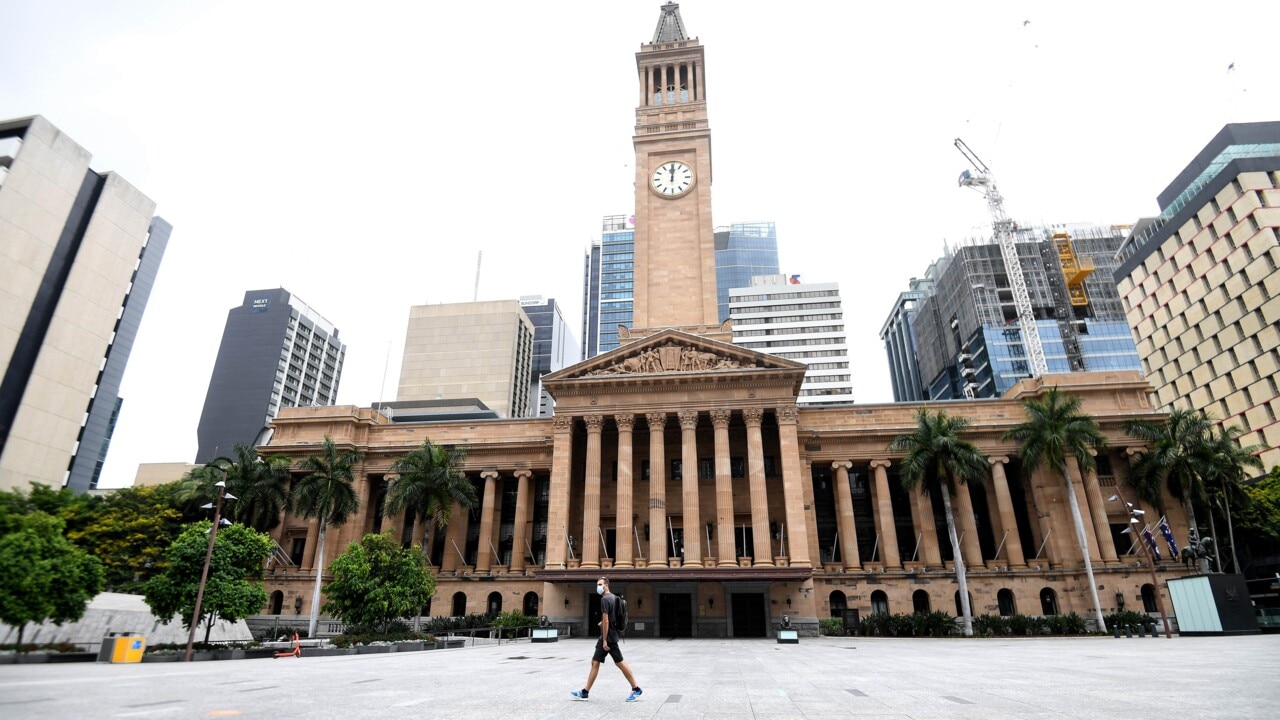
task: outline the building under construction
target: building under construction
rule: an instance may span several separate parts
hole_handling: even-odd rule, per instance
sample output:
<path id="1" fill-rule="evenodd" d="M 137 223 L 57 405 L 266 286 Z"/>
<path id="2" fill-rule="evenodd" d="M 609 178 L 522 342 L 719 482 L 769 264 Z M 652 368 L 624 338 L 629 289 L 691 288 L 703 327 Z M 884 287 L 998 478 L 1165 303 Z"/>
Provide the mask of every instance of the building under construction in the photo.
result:
<path id="1" fill-rule="evenodd" d="M 999 396 L 1032 374 L 1018 321 L 1013 291 L 998 244 L 986 240 L 969 242 L 948 251 L 929 269 L 934 281 L 932 294 L 925 298 L 914 318 L 919 373 L 924 398 L 935 400 Z M 1111 278 L 1116 265 L 1114 255 L 1126 236 L 1127 226 L 1057 225 L 1048 227 L 1014 228 L 1018 255 L 1050 373 L 1142 369 L 1119 297 Z"/>

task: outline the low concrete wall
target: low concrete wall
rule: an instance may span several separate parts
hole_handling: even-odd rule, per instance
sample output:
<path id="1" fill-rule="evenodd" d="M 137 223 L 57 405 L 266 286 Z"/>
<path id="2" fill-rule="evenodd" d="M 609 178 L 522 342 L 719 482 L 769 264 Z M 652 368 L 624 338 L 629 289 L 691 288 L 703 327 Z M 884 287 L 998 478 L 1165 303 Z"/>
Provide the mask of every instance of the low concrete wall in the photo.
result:
<path id="1" fill-rule="evenodd" d="M 166 625 L 157 620 L 141 596 L 115 593 L 101 593 L 90 602 L 81 620 L 59 626 L 52 623 L 26 626 L 22 642 L 40 644 L 65 642 L 74 644 L 96 652 L 103 638 L 110 632 L 139 634 L 145 636 L 149 646 L 165 643 L 186 643 L 188 635 L 181 618 L 175 617 Z M 209 637 L 210 641 L 225 642 L 248 642 L 254 638 L 244 620 L 235 623 L 221 622 L 215 623 Z M 0 644 L 15 644 L 18 638 L 18 629 L 11 626 L 0 623 Z M 197 629 L 196 640 L 204 640 L 204 625 Z"/>

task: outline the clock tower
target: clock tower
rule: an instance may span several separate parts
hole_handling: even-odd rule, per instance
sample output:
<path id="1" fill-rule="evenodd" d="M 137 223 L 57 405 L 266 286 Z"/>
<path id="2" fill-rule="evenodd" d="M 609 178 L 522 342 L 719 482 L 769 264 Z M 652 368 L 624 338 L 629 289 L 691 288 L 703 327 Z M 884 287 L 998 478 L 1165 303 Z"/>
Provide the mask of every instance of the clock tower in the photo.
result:
<path id="1" fill-rule="evenodd" d="M 652 41 L 642 46 L 636 57 L 639 85 L 639 99 L 633 143 L 636 155 L 635 198 L 634 318 L 631 331 L 622 330 L 620 340 L 636 339 L 666 328 L 678 328 L 729 342 L 729 331 L 720 325 L 717 304 L 715 254 L 710 192 L 712 181 L 711 140 L 707 117 L 704 51 L 697 38 L 688 38 L 676 3 L 664 4 Z"/>

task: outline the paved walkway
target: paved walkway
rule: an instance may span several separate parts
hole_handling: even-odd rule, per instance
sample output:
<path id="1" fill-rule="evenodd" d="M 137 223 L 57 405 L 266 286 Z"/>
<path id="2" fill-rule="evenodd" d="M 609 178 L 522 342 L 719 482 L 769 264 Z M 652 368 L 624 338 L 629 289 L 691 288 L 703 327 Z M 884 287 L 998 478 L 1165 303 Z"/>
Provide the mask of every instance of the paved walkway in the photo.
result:
<path id="1" fill-rule="evenodd" d="M 589 702 L 575 702 L 567 694 L 585 681 L 593 643 L 585 639 L 410 653 L 292 659 L 120 665 L 0 665 L 0 717 L 9 718 L 539 718 L 982 718 L 1124 718 L 1270 718 L 1280 716 L 1280 635 L 1158 639 L 914 640 L 850 638 L 805 639 L 797 646 L 761 640 L 629 640 L 623 649 L 645 692 L 639 703 L 622 702 L 630 689 L 612 664 L 603 667 Z"/>

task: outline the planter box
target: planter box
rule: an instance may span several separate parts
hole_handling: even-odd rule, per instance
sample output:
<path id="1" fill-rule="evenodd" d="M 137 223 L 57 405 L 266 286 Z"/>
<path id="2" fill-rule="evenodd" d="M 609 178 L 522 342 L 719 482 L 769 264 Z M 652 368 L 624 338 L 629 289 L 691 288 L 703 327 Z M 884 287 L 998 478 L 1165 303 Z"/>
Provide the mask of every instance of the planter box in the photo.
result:
<path id="1" fill-rule="evenodd" d="M 753 563 L 753 559 L 750 557 L 738 557 L 738 563 L 739 567 L 746 568 L 752 567 Z"/>
<path id="2" fill-rule="evenodd" d="M 22 653 L 16 655 L 16 664 L 42 664 L 48 662 L 48 653 Z"/>
<path id="3" fill-rule="evenodd" d="M 435 645 L 435 649 L 455 649 L 464 647 L 466 640 L 461 638 L 456 639 L 438 639 Z"/>
<path id="4" fill-rule="evenodd" d="M 360 655 L 369 654 L 388 653 L 392 651 L 392 645 L 378 645 L 372 646 L 364 645 L 356 647 L 356 654 Z"/>
<path id="5" fill-rule="evenodd" d="M 394 652 L 409 652 L 422 651 L 424 648 L 424 641 L 408 641 L 406 642 L 398 642 L 394 644 Z"/>
<path id="6" fill-rule="evenodd" d="M 638 558 L 634 560 L 635 568 L 646 568 L 648 564 L 647 559 L 642 558 Z"/>
<path id="7" fill-rule="evenodd" d="M 789 556 L 779 556 L 774 558 L 774 562 L 776 567 L 784 568 L 789 566 Z"/>
<path id="8" fill-rule="evenodd" d="M 252 648 L 243 650 L 243 659 L 256 659 L 273 658 L 275 653 L 279 651 L 273 648 L 272 648 Z"/>
<path id="9" fill-rule="evenodd" d="M 91 662 L 95 661 L 97 657 L 96 653 L 84 652 L 67 652 L 63 653 L 52 653 L 48 655 L 47 662 L 52 663 Z"/>
<path id="10" fill-rule="evenodd" d="M 156 662 L 177 662 L 182 660 L 183 655 L 180 653 L 173 654 L 143 654 L 141 661 L 145 663 Z"/>
<path id="11" fill-rule="evenodd" d="M 325 648 L 303 648 L 304 657 L 318 657 L 356 655 L 356 648 L 346 648 L 329 647 Z"/>
<path id="12" fill-rule="evenodd" d="M 225 649 L 223 650 L 217 650 L 213 652 L 213 660 L 231 660 L 244 659 L 244 649 Z"/>
<path id="13" fill-rule="evenodd" d="M 668 566 L 672 568 L 677 568 L 681 567 L 682 562 L 681 558 L 674 557 L 668 559 Z"/>
<path id="14" fill-rule="evenodd" d="M 601 562 L 601 567 L 604 569 L 612 569 L 614 560 L 610 559 L 603 559 Z"/>
<path id="15" fill-rule="evenodd" d="M 567 564 L 569 569 L 575 569 L 579 568 L 580 564 L 580 560 L 569 560 Z"/>

